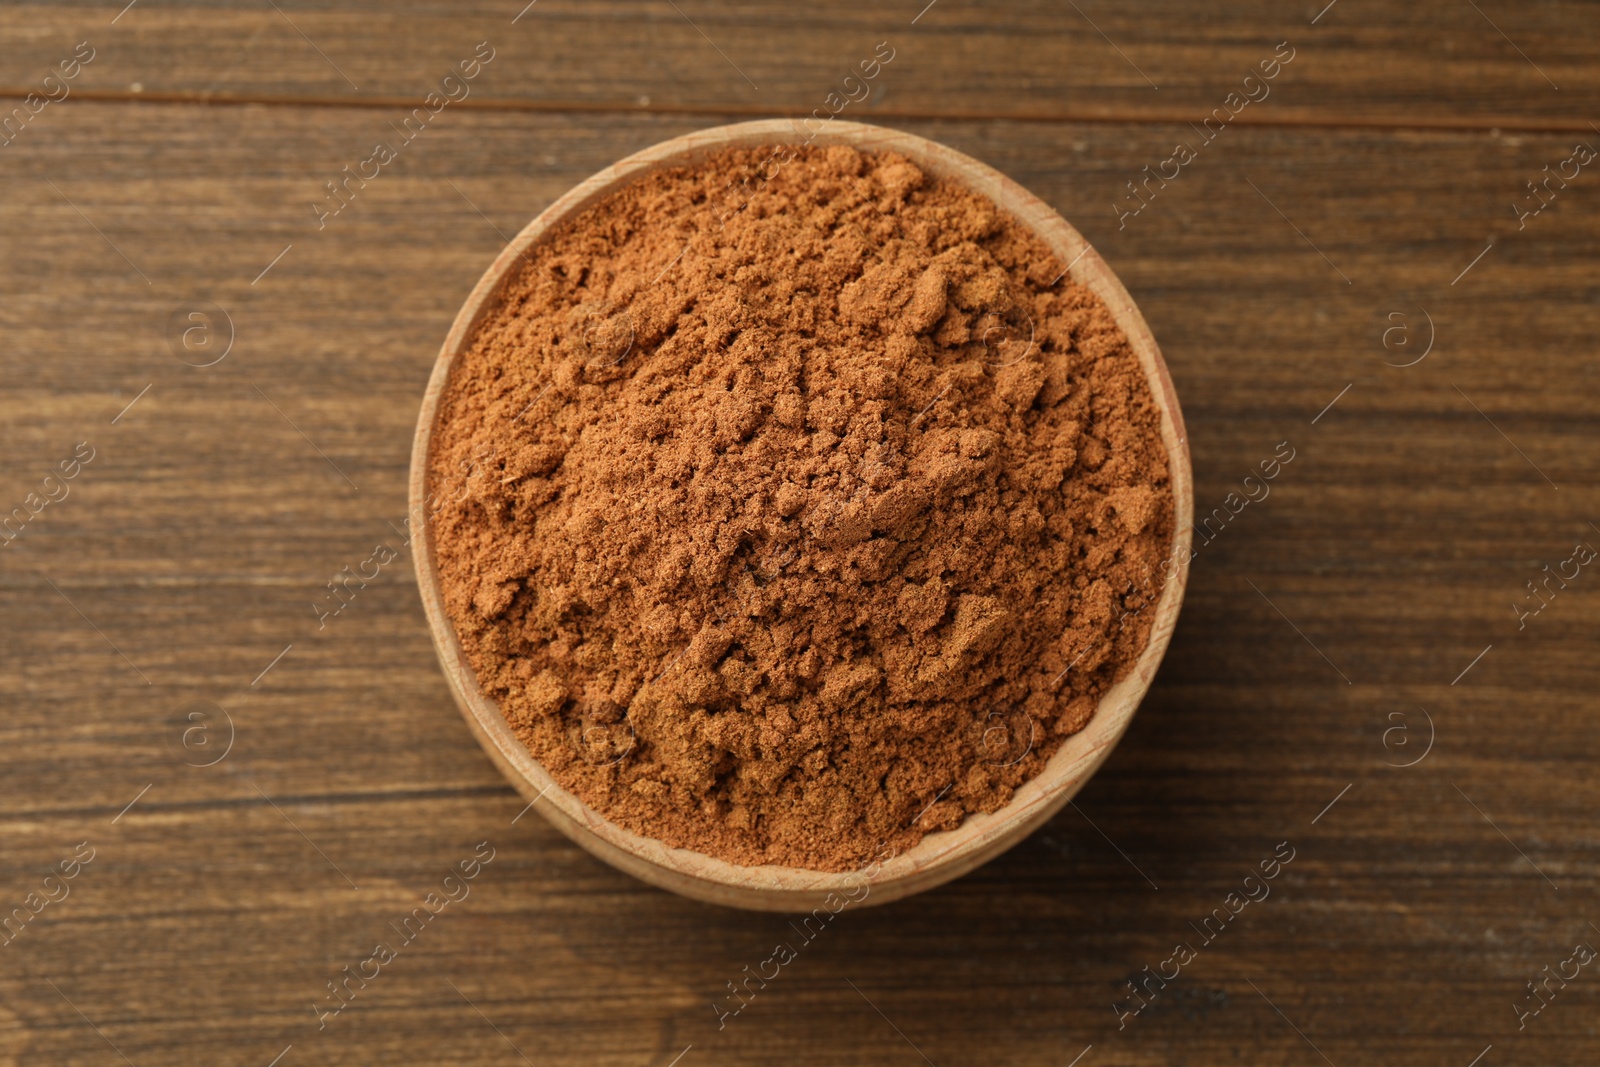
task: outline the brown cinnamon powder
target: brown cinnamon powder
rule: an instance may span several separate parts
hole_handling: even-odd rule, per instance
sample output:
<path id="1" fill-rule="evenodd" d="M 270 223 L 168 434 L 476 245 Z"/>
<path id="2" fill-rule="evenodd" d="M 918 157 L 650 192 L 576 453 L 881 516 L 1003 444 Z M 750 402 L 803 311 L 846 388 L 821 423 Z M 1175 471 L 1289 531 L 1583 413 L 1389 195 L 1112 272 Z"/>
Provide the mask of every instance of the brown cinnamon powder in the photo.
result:
<path id="1" fill-rule="evenodd" d="M 1157 409 L 1135 356 L 1104 306 L 1021 224 L 972 190 L 926 175 L 903 157 L 836 148 L 724 151 L 695 166 L 651 173 L 572 220 L 529 254 L 454 370 L 442 403 L 430 468 L 435 542 L 447 608 L 484 689 L 555 780 L 610 819 L 638 833 L 735 862 L 839 871 L 1006 804 L 1144 649 L 1174 517 Z"/>

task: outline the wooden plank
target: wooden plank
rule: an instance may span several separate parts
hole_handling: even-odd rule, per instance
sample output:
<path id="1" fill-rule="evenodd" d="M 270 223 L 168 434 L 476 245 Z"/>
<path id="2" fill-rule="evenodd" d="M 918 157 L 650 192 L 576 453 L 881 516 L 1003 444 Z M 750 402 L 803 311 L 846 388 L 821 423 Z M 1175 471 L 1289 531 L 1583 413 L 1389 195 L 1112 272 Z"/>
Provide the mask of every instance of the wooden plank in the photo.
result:
<path id="1" fill-rule="evenodd" d="M 4 159 L 0 323 L 1 503 L 18 501 L 80 440 L 97 448 L 66 499 L 49 505 L 0 556 L 0 611 L 8 636 L 0 673 L 0 905 L 11 909 L 81 840 L 100 850 L 63 899 L 0 954 L 0 1062 L 116 1062 L 232 1064 L 373 1062 L 516 1063 L 632 1063 L 781 1063 L 918 1063 L 977 1062 L 1092 1064 L 1314 1062 L 1414 1064 L 1488 1062 L 1587 1061 L 1598 986 L 1578 979 L 1519 1034 L 1513 1009 L 1527 980 L 1589 939 L 1596 879 L 1592 645 L 1600 598 L 1581 578 L 1519 632 L 1509 602 L 1599 520 L 1594 448 L 1597 196 L 1586 172 L 1520 232 L 1509 206 L 1522 182 L 1568 150 L 1563 136 L 1321 129 L 1229 131 L 1120 230 L 1112 198 L 1185 127 L 942 121 L 908 124 L 1004 169 L 1063 210 L 1120 273 L 1161 340 L 1186 411 L 1201 509 L 1218 505 L 1284 439 L 1298 450 L 1265 500 L 1248 506 L 1202 549 L 1168 663 L 1123 745 L 1077 803 L 1040 834 L 968 879 L 886 910 L 847 913 L 721 1031 L 711 1003 L 791 933 L 782 917 L 721 912 L 649 890 L 585 857 L 523 808 L 470 740 L 436 671 L 404 556 L 320 631 L 313 605 L 334 573 L 397 538 L 412 417 L 439 339 L 500 240 L 583 175 L 628 152 L 712 120 L 644 115 L 450 113 L 321 231 L 308 204 L 392 117 L 385 110 L 88 105 L 64 107 Z M 473 887 L 320 1033 L 312 1000 L 482 840 L 500 850 Z M 1273 886 L 1120 1032 L 1111 1004 L 1286 839 L 1298 853 Z M 229 311 L 236 347 L 214 368 L 184 366 L 165 337 L 167 318 L 205 299 Z M 212 768 L 181 742 L 198 701 L 233 717 L 235 748 Z M 1411 369 L 1382 341 L 1391 311 L 1435 320 L 1436 349 Z M 1432 715 L 1438 740 L 1420 765 L 1386 733 L 1399 712 L 1419 747 L 1427 734 L 1418 707 Z"/>
<path id="2" fill-rule="evenodd" d="M 1570 0 L 1519 7 L 1501 2 L 1474 5 L 1442 0 L 1382 8 L 1356 2 L 1276 4 L 1260 0 L 1202 13 L 1176 0 L 1133 6 L 1097 2 L 1066 6 L 1041 0 L 981 6 L 946 0 L 865 6 L 833 0 L 798 7 L 773 0 L 737 5 L 630 0 L 604 5 L 544 0 L 529 8 L 512 0 L 452 5 L 257 3 L 230 1 L 173 7 L 141 2 L 115 19 L 105 5 L 17 4 L 0 10 L 0 31 L 10 43 L 0 62 L 0 90 L 12 98 L 40 88 L 42 76 L 87 40 L 97 56 L 69 87 L 80 97 L 328 101 L 413 107 L 483 41 L 496 57 L 469 86 L 459 108 L 707 110 L 761 117 L 811 114 L 834 92 L 858 94 L 843 113 L 882 121 L 948 115 L 1198 122 L 1217 108 L 1241 109 L 1236 123 L 1430 124 L 1549 128 L 1586 132 L 1600 102 L 1600 77 L 1589 44 L 1599 26 L 1592 5 Z M 1264 87 L 1246 87 L 1243 80 L 1282 43 L 1294 60 Z M 864 90 L 843 83 L 884 41 L 893 59 Z M 1225 104 L 1229 93 L 1262 95 L 1256 105 Z"/>

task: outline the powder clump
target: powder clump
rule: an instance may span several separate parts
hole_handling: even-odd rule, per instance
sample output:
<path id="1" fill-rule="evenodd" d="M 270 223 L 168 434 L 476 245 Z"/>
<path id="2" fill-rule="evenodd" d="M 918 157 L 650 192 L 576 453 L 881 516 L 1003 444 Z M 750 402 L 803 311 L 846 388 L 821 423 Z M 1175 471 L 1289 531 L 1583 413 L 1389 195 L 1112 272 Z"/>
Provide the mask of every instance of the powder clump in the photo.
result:
<path id="1" fill-rule="evenodd" d="M 966 187 L 930 175 L 899 155 L 831 148 L 724 150 L 693 166 L 650 173 L 576 217 L 531 251 L 451 372 L 428 465 L 434 541 L 447 609 L 484 691 L 555 780 L 610 819 L 638 833 L 737 862 L 843 871 L 1008 802 L 1144 650 L 1175 521 L 1158 411 L 1136 357 L 1105 307 L 1021 224 Z"/>

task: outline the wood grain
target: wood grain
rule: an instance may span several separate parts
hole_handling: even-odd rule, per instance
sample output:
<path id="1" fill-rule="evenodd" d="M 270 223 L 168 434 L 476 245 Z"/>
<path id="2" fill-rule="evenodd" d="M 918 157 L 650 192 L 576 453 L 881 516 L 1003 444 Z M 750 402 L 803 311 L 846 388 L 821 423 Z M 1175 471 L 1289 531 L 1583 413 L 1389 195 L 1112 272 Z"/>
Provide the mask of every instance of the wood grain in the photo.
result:
<path id="1" fill-rule="evenodd" d="M 1191 1063 L 1459 1064 L 1592 1062 L 1600 982 L 1587 969 L 1519 1032 L 1524 983 L 1598 935 L 1594 643 L 1600 597 L 1587 570 L 1519 631 L 1510 603 L 1579 539 L 1600 545 L 1595 439 L 1600 182 L 1587 170 L 1520 232 L 1510 206 L 1527 180 L 1571 151 L 1567 134 L 1304 126 L 1229 130 L 1121 230 L 1111 204 L 1123 182 L 1168 154 L 1183 124 L 934 119 L 902 123 L 1008 172 L 1071 220 L 1123 278 L 1160 341 L 1184 405 L 1202 514 L 1285 439 L 1297 456 L 1196 558 L 1184 612 L 1163 670 L 1118 752 L 1071 807 L 1018 848 L 952 885 L 887 908 L 846 913 L 721 1031 L 711 1004 L 790 933 L 784 920 L 689 903 L 615 873 L 526 816 L 451 709 L 404 556 L 319 632 L 313 605 L 334 573 L 397 538 L 413 418 L 438 344 L 473 281 L 509 235 L 582 177 L 642 146 L 738 115 L 452 110 L 322 232 L 307 204 L 395 116 L 381 107 L 203 107 L 81 101 L 53 105 L 0 157 L 1 509 L 20 502 L 80 440 L 97 456 L 1 553 L 0 914 L 18 906 L 82 840 L 97 858 L 0 953 L 0 1064 L 137 1063 L 269 1064 L 386 1062 L 518 1063 L 635 1064 L 775 1062 L 1070 1064 Z M 311 1003 L 485 839 L 497 858 L 324 1032 Z M 1284 840 L 1298 851 L 1284 872 L 1124 1030 L 1110 1007 Z M 226 308 L 238 334 L 228 358 L 203 371 L 176 361 L 166 320 L 198 299 Z M 148 51 L 176 72 L 213 42 L 214 11 L 141 3 L 125 15 L 165 19 Z M 1485 8 L 1541 65 L 1512 19 L 1534 19 L 1570 54 L 1593 49 L 1584 7 Z M 235 747 L 212 768 L 184 766 L 188 709 L 205 700 L 233 716 Z M 8 7 L 6 63 L 50 58 L 57 9 Z M 1425 66 L 1400 117 L 1480 114 Z M 1431 355 L 1406 370 L 1382 331 L 1425 308 L 1438 329 Z M 955 39 L 927 107 L 990 107 L 954 61 Z M 991 97 L 1020 112 L 1055 107 L 1054 89 L 1018 77 Z M 1348 98 L 1377 89 L 1385 51 L 1344 67 Z M 1143 30 L 1080 4 L 1143 67 Z M 678 85 L 661 67 L 594 75 L 597 91 L 635 76 L 660 96 Z M 797 82 L 824 63 L 797 42 L 785 67 Z M 588 38 L 588 55 L 626 49 L 627 26 Z M 1324 18 L 1398 19 L 1343 0 Z M 1003 71 L 1004 55 L 977 41 L 984 70 Z M 1071 11 L 1035 26 L 1074 34 Z M 285 8 L 314 37 L 316 10 Z M 112 9 L 59 9 L 108 23 Z M 174 92 L 210 84 L 174 74 Z"/>
<path id="2" fill-rule="evenodd" d="M 162 6 L 143 0 L 112 24 L 118 5 L 25 3 L 1 7 L 0 90 L 26 93 L 81 40 L 99 50 L 75 84 L 77 92 L 135 98 L 362 103 L 410 109 L 483 40 L 497 55 L 460 106 L 561 110 L 586 109 L 711 112 L 752 117 L 812 113 L 885 40 L 895 54 L 867 100 L 847 107 L 847 116 L 863 121 L 950 116 L 1199 122 L 1284 40 L 1297 52 L 1265 100 L 1244 110 L 1239 122 L 1523 127 L 1585 131 L 1600 105 L 1600 78 L 1588 39 L 1598 27 L 1592 4 L 1577 0 L 1522 5 L 1434 0 L 1385 7 L 1358 0 L 1275 3 L 1258 0 L 1212 9 L 1177 0 L 1134 5 L 1026 0 L 998 5 L 943 0 L 867 5 L 830 0 L 796 6 L 772 0 L 734 6 L 709 2 L 540 0 L 530 8 L 514 0 L 396 5 L 375 0 L 335 5 L 300 0 L 269 5 L 240 0 Z"/>

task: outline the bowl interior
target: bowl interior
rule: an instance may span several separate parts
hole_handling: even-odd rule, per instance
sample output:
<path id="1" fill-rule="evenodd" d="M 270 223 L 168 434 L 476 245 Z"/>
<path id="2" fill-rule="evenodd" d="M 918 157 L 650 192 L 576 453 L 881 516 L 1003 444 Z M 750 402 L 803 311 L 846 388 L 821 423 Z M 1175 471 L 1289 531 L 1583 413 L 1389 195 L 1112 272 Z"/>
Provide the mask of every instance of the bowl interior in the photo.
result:
<path id="1" fill-rule="evenodd" d="M 413 449 L 410 484 L 410 518 L 424 529 L 413 541 L 419 589 L 446 676 L 469 725 L 505 775 L 558 828 L 595 855 L 653 884 L 715 903 L 770 910 L 800 910 L 845 898 L 855 903 L 883 903 L 958 877 L 1020 840 L 1063 806 L 1103 761 L 1127 727 L 1167 648 L 1182 599 L 1191 542 L 1192 484 L 1186 438 L 1173 385 L 1154 338 L 1124 287 L 1088 242 L 1050 207 L 1001 173 L 946 146 L 904 132 L 835 120 L 812 132 L 799 122 L 772 120 L 717 127 L 664 142 L 610 166 L 565 194 L 524 229 L 500 254 L 473 290 L 445 340 L 425 396 Z M 1039 774 L 1019 787 L 1009 803 L 994 813 L 971 815 L 956 829 L 928 834 L 913 848 L 859 871 L 835 873 L 776 866 L 741 866 L 687 849 L 672 848 L 617 826 L 558 785 L 513 734 L 497 705 L 483 694 L 443 604 L 428 515 L 427 459 L 441 399 L 452 365 L 497 302 L 501 282 L 526 252 L 556 225 L 653 168 L 690 163 L 723 147 L 787 144 L 837 145 L 899 152 L 933 175 L 960 182 L 986 195 L 1036 233 L 1066 265 L 1073 279 L 1103 300 L 1136 353 L 1159 409 L 1175 507 L 1175 529 L 1165 587 L 1155 607 L 1149 642 L 1129 674 L 1105 693 L 1085 729 L 1067 738 Z"/>

